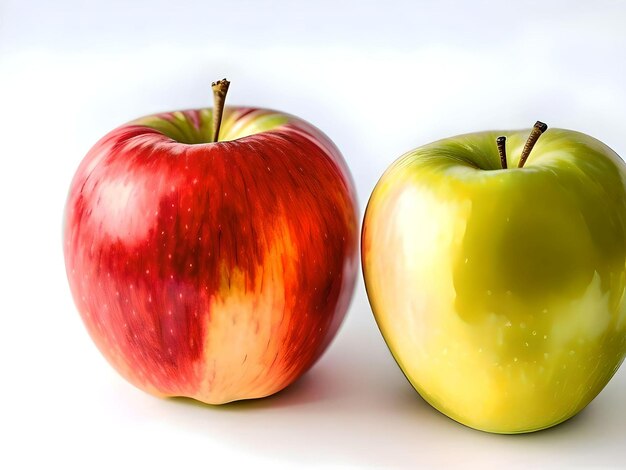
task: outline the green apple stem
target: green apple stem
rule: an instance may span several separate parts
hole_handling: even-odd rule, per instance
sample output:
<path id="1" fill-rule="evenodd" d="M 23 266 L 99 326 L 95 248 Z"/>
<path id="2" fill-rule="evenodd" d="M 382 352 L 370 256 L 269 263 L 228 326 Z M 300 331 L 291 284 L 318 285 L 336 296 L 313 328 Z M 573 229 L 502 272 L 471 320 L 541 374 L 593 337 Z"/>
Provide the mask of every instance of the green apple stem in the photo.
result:
<path id="1" fill-rule="evenodd" d="M 212 87 L 214 100 L 214 107 L 212 119 L 213 137 L 212 142 L 219 142 L 219 135 L 225 102 L 226 95 L 230 84 L 229 80 L 223 79 L 212 83 Z"/>
<path id="2" fill-rule="evenodd" d="M 507 169 L 508 165 L 507 166 L 506 148 L 505 146 L 506 142 L 506 138 L 505 136 L 501 136 L 497 138 L 497 146 L 500 157 L 502 170 L 503 169 Z"/>
<path id="3" fill-rule="evenodd" d="M 539 137 L 547 130 L 548 126 L 544 123 L 540 121 L 537 121 L 534 126 L 526 142 L 519 160 L 518 169 L 523 167 Z"/>

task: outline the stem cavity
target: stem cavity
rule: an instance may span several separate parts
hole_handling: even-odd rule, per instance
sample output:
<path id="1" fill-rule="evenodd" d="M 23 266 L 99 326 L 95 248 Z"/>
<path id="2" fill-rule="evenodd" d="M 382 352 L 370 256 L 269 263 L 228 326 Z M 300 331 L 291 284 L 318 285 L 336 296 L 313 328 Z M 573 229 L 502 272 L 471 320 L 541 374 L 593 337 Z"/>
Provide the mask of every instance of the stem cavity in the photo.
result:
<path id="1" fill-rule="evenodd" d="M 534 126 L 525 144 L 519 161 L 518 168 L 522 168 L 523 167 L 539 137 L 547 130 L 548 126 L 543 122 L 537 121 Z"/>
<path id="2" fill-rule="evenodd" d="M 499 136 L 496 141 L 498 150 L 500 156 L 501 164 L 502 169 L 507 169 L 508 165 L 507 166 L 506 148 L 505 143 L 506 145 L 506 137 L 504 136 Z"/>
<path id="3" fill-rule="evenodd" d="M 226 95 L 230 84 L 229 80 L 223 79 L 212 83 L 212 87 L 214 100 L 214 107 L 212 119 L 213 137 L 212 142 L 219 142 L 219 135 L 225 102 Z"/>

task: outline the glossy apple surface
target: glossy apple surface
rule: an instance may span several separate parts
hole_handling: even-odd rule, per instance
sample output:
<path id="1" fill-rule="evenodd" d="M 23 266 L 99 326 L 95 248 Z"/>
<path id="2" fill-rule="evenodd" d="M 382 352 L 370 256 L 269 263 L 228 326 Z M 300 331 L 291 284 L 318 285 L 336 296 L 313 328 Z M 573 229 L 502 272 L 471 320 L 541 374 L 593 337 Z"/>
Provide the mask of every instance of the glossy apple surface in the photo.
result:
<path id="1" fill-rule="evenodd" d="M 355 280 L 358 235 L 355 194 L 349 172 L 337 148 L 321 132 L 298 118 L 269 110 L 226 107 L 219 142 L 210 142 L 211 109 L 169 113 L 143 118 L 116 129 L 99 141 L 81 163 L 71 185 L 65 213 L 64 246 L 67 273 L 73 297 L 90 335 L 109 362 L 131 383 L 158 396 L 188 396 L 210 404 L 267 396 L 289 385 L 308 369 L 322 353 L 338 329 L 350 301 Z"/>
<path id="2" fill-rule="evenodd" d="M 622 362 L 626 349 L 626 190 L 625 163 L 608 147 L 585 134 L 552 128 L 540 138 L 524 168 L 517 168 L 517 161 L 529 131 L 476 133 L 443 140 L 407 153 L 392 165 L 380 179 L 369 201 L 362 232 L 362 263 L 368 295 L 378 325 L 399 366 L 417 391 L 433 406 L 450 417 L 475 429 L 501 433 L 527 432 L 552 426 L 576 414 L 602 390 Z M 495 138 L 506 135 L 511 169 L 501 169 Z"/>

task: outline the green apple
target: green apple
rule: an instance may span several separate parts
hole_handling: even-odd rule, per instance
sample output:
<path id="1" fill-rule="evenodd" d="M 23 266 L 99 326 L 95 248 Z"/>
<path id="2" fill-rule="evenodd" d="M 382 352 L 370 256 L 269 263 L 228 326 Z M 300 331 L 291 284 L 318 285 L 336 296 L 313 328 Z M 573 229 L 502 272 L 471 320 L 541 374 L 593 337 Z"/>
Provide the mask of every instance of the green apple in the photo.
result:
<path id="1" fill-rule="evenodd" d="M 473 133 L 439 141 L 406 153 L 385 172 L 371 195 L 364 220 L 362 236 L 362 262 L 368 296 L 379 327 L 395 359 L 412 385 L 431 405 L 453 419 L 473 428 L 496 433 L 531 432 L 555 425 L 577 414 L 601 391 L 619 367 L 626 352 L 626 165 L 612 149 L 588 135 L 564 129 L 550 129 L 538 139 L 545 127 L 537 124 L 527 142 L 528 130 Z M 505 135 L 511 164 L 507 169 L 504 140 Z"/>

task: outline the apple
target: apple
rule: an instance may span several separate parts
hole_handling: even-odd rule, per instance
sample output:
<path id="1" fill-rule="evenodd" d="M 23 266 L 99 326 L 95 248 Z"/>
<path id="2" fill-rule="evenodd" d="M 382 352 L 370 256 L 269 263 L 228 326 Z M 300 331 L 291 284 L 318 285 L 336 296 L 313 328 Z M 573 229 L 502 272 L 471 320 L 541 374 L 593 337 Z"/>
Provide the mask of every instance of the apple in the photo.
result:
<path id="1" fill-rule="evenodd" d="M 382 335 L 402 371 L 423 398 L 442 413 L 472 428 L 497 433 L 522 433 L 548 428 L 577 414 L 602 390 L 623 361 L 626 350 L 626 164 L 607 146 L 586 134 L 562 129 L 547 129 L 538 121 L 525 142 L 529 130 L 474 133 L 441 140 L 406 153 L 384 173 L 369 199 L 362 230 L 362 264 L 369 301 Z M 513 165 L 507 165 L 506 147 Z"/>
<path id="2" fill-rule="evenodd" d="M 297 117 L 271 110 L 240 107 L 223 108 L 228 81 L 214 83 L 216 108 L 163 113 L 138 119 L 111 131 L 93 146 L 80 165 L 71 184 L 64 217 L 64 249 L 66 269 L 73 298 L 92 339 L 111 365 L 132 384 L 156 396 L 186 396 L 212 405 L 273 394 L 293 382 L 318 359 L 338 330 L 352 296 L 358 261 L 358 227 L 355 191 L 348 168 L 336 146 L 320 131 Z"/>

